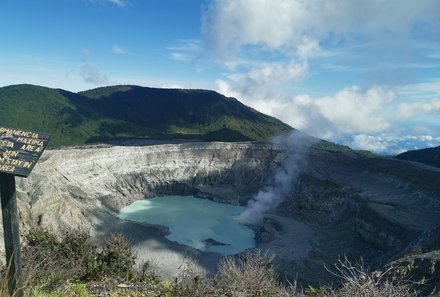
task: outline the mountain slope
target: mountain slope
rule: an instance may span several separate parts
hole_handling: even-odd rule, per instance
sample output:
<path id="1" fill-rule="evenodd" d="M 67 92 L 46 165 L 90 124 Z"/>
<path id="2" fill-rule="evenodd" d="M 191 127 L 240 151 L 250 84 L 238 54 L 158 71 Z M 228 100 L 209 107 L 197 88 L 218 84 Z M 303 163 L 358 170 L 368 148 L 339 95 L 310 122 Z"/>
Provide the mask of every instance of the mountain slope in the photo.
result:
<path id="1" fill-rule="evenodd" d="M 79 104 L 77 104 L 64 96 L 64 91 L 61 90 L 29 85 L 16 85 L 0 88 L 0 125 L 2 126 L 32 130 L 51 133 L 52 137 L 50 143 L 52 146 L 57 145 L 66 145 L 79 143 L 83 143 L 87 140 L 97 127 L 97 123 L 89 119 L 93 118 L 93 112 L 89 111 Z"/>
<path id="2" fill-rule="evenodd" d="M 50 146 L 72 145 L 98 142 L 118 138 L 187 138 L 226 141 L 263 140 L 293 129 L 279 120 L 258 112 L 242 104 L 238 100 L 225 97 L 213 91 L 193 90 L 156 89 L 134 86 L 116 86 L 100 88 L 78 93 L 32 85 L 15 85 L 0 88 L 0 125 L 2 126 L 47 132 L 52 134 Z"/>
<path id="3" fill-rule="evenodd" d="M 438 167 L 440 168 L 440 146 L 436 147 L 423 149 L 405 152 L 396 156 L 395 157 L 395 158 L 405 160 L 413 161 L 426 164 L 431 166 Z"/>
<path id="4" fill-rule="evenodd" d="M 289 126 L 276 119 L 260 113 L 244 105 L 234 98 L 228 98 L 214 91 L 200 90 L 162 89 L 133 86 L 115 86 L 96 89 L 79 93 L 95 100 L 93 103 L 94 107 L 110 117 L 135 124 L 159 130 L 172 135 L 197 135 L 201 136 L 216 131 L 228 129 L 242 134 L 244 138 L 255 140 L 267 139 L 277 134 L 291 130 Z"/>

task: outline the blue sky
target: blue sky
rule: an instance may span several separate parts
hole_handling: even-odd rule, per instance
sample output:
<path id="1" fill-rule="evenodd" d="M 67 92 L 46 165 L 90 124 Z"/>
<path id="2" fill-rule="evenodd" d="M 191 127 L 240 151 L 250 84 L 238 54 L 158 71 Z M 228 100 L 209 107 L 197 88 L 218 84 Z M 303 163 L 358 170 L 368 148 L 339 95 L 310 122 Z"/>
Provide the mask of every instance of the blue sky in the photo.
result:
<path id="1" fill-rule="evenodd" d="M 269 0 L 3 0 L 0 11 L 0 86 L 22 83 L 28 83 L 77 91 L 113 84 L 133 84 L 153 87 L 196 88 L 211 89 L 236 98 L 255 109 L 279 118 L 292 126 L 312 135 L 361 149 L 366 149 L 385 154 L 392 154 L 407 150 L 440 145 L 440 0 L 397 0 L 393 1 L 371 0 Z"/>

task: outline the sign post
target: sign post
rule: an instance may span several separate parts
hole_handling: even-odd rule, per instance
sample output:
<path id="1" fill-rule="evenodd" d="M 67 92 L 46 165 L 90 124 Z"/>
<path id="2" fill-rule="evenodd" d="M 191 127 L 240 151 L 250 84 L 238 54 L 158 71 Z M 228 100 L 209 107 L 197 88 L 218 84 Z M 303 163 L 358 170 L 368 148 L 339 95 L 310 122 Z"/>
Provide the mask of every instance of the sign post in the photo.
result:
<path id="1" fill-rule="evenodd" d="M 8 287 L 10 295 L 18 296 L 22 296 L 22 291 L 20 287 L 21 269 L 21 252 L 16 194 L 15 181 L 15 176 L 27 177 L 30 173 L 41 155 L 47 144 L 49 139 L 49 134 L 9 128 L 0 127 L 0 190 L 2 213 L 6 260 L 8 271 L 7 275 L 8 279 Z"/>

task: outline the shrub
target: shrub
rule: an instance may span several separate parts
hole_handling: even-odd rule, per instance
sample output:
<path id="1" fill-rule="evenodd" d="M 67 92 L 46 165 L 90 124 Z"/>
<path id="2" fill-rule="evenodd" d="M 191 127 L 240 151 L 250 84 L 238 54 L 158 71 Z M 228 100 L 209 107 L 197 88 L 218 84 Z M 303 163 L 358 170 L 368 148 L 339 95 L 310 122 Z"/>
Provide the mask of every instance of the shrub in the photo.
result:
<path id="1" fill-rule="evenodd" d="M 28 244 L 23 250 L 23 260 L 26 273 L 38 279 L 43 278 L 55 281 L 70 278 L 78 279 L 83 278 L 87 275 L 88 267 L 93 262 L 97 247 L 91 238 L 88 232 L 80 229 L 64 232 L 60 239 L 45 229 L 31 229 L 26 237 Z"/>
<path id="2" fill-rule="evenodd" d="M 106 276 L 130 278 L 134 275 L 133 268 L 135 256 L 133 251 L 127 239 L 123 236 L 119 234 L 113 234 L 106 240 L 101 252 L 98 252 L 97 245 L 91 238 L 88 232 L 80 229 L 66 232 L 59 239 L 48 231 L 43 229 L 31 229 L 26 237 L 28 244 L 23 250 L 23 261 L 25 270 L 29 279 L 29 275 L 37 281 L 44 279 L 49 284 L 54 285 L 65 279 L 97 279 Z"/>
<path id="3" fill-rule="evenodd" d="M 60 260 L 64 262 L 66 267 L 70 272 L 71 275 L 77 278 L 84 278 L 88 276 L 89 268 L 96 260 L 96 255 L 97 245 L 91 238 L 89 232 L 79 229 L 74 231 L 65 233 L 58 244 L 57 249 L 57 253 Z"/>
<path id="4" fill-rule="evenodd" d="M 339 261 L 335 266 L 335 272 L 329 271 L 342 279 L 342 286 L 335 294 L 329 296 L 348 297 L 380 297 L 384 296 L 391 297 L 414 297 L 418 295 L 410 286 L 399 279 L 388 278 L 384 276 L 390 271 L 378 272 L 377 271 L 369 273 L 362 263 L 363 261 L 353 264 L 345 258 Z"/>
<path id="5" fill-rule="evenodd" d="M 280 294 L 281 288 L 277 280 L 278 277 L 277 272 L 273 264 L 274 256 L 261 255 L 261 251 L 258 250 L 254 252 L 248 252 L 237 259 L 230 257 L 226 257 L 224 261 L 220 264 L 219 271 L 216 277 L 217 284 L 222 294 L 226 294 L 228 296 L 276 296 Z"/>
<path id="6" fill-rule="evenodd" d="M 304 290 L 299 289 L 295 283 L 287 286 L 279 282 L 276 268 L 273 263 L 274 257 L 262 254 L 259 250 L 232 257 L 226 257 L 219 267 L 216 275 L 209 277 L 197 270 L 196 263 L 189 259 L 182 265 L 180 275 L 173 281 L 162 281 L 156 276 L 150 262 L 145 263 L 138 274 L 134 271 L 135 255 L 128 240 L 123 235 L 113 234 L 106 239 L 100 251 L 87 232 L 79 230 L 64 233 L 59 239 L 46 230 L 32 229 L 26 237 L 29 244 L 23 249 L 23 262 L 29 278 L 30 272 L 34 273 L 33 283 L 27 282 L 28 287 L 34 285 L 34 289 L 27 292 L 29 296 L 43 296 L 41 292 L 51 291 L 51 289 L 63 287 L 68 297 L 72 293 L 82 296 L 92 295 L 98 291 L 87 293 L 87 282 L 70 288 L 66 287 L 66 280 L 82 279 L 86 281 L 97 280 L 89 289 L 98 287 L 108 289 L 116 286 L 115 296 L 144 296 L 142 292 L 148 293 L 148 296 L 183 297 L 203 297 L 207 296 L 230 297 L 366 297 L 414 297 L 418 294 L 406 283 L 392 277 L 387 277 L 389 271 L 382 272 L 368 272 L 362 263 L 353 264 L 344 258 L 329 272 L 340 277 L 341 281 L 339 288 L 322 286 L 317 288 L 309 287 Z M 131 289 L 117 288 L 122 279 L 130 281 Z M 5 291 L 5 273 L 0 284 L 0 297 Z M 59 286 L 63 281 L 65 286 Z"/>
<path id="7" fill-rule="evenodd" d="M 196 297 L 215 296 L 214 291 L 214 287 L 213 280 L 207 277 L 206 274 L 200 272 L 196 267 L 197 263 L 190 259 L 186 259 L 180 268 L 181 270 L 178 277 L 176 281 L 175 290 L 172 296 L 185 297 Z"/>
<path id="8" fill-rule="evenodd" d="M 37 247 L 44 250 L 51 250 L 55 248 L 58 243 L 57 237 L 52 233 L 45 229 L 41 228 L 31 228 L 26 236 L 27 243 L 28 245 L 33 247 Z"/>
<path id="9" fill-rule="evenodd" d="M 135 253 L 126 237 L 121 234 L 113 234 L 106 240 L 102 252 L 98 256 L 98 261 L 101 267 L 101 271 L 97 271 L 105 275 L 122 277 L 126 279 L 132 279 L 134 275 L 133 265 L 134 266 L 136 257 Z"/>

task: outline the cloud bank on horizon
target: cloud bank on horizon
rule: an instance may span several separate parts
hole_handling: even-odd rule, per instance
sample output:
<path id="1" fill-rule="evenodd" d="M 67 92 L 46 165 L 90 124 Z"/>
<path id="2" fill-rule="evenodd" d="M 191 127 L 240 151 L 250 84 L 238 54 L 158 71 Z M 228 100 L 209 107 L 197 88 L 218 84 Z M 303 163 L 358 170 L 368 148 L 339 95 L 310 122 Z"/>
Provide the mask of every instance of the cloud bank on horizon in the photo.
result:
<path id="1" fill-rule="evenodd" d="M 223 0 L 212 1 L 205 11 L 203 18 L 203 30 L 209 49 L 216 59 L 224 68 L 224 75 L 216 81 L 217 90 L 225 95 L 235 97 L 258 110 L 279 118 L 294 127 L 314 136 L 343 143 L 356 148 L 392 154 L 407 150 L 440 145 L 440 89 L 439 20 L 440 2 L 435 0 L 410 1 L 350 0 L 333 1 L 329 0 L 304 1 L 300 0 Z"/>

